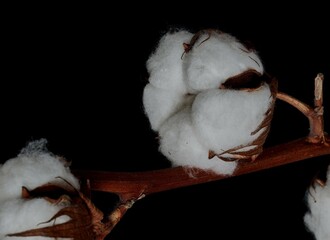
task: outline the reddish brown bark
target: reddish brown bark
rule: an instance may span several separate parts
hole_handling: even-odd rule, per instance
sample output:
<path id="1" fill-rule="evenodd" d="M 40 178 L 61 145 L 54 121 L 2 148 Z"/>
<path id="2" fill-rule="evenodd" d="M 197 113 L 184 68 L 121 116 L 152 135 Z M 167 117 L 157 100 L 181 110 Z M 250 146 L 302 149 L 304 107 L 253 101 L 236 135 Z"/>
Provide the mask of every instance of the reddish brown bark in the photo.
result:
<path id="1" fill-rule="evenodd" d="M 325 140 L 324 130 L 323 109 L 323 83 L 324 77 L 322 73 L 319 73 L 315 78 L 314 101 L 314 108 L 313 108 L 289 95 L 279 92 L 277 94 L 277 98 L 286 102 L 298 109 L 300 111 L 308 118 L 310 127 L 310 132 L 307 140 L 312 143 L 317 143 L 321 142 L 327 144 Z"/>
<path id="2" fill-rule="evenodd" d="M 253 162 L 241 162 L 233 175 L 218 175 L 210 172 L 206 172 L 198 169 L 194 170 L 194 178 L 182 167 L 178 167 L 152 171 L 140 172 L 113 172 L 91 171 L 81 171 L 77 170 L 73 173 L 80 178 L 85 179 L 90 179 L 92 190 L 116 193 L 124 198 L 132 198 L 140 196 L 142 194 L 149 194 L 168 190 L 182 187 L 204 183 L 254 172 L 279 166 L 307 159 L 324 155 L 330 155 L 330 146 L 322 144 L 315 144 L 307 142 L 307 138 L 303 138 L 298 140 L 264 149 L 263 153 Z M 327 137 L 326 141 L 330 141 Z"/>

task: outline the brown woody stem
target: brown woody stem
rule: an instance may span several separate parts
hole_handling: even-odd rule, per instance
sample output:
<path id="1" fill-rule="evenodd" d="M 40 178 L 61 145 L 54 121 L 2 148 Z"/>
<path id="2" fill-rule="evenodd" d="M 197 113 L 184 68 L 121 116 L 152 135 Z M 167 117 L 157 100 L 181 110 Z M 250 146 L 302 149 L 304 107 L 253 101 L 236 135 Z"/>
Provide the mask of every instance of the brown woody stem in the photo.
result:
<path id="1" fill-rule="evenodd" d="M 121 199 L 121 203 L 109 216 L 105 224 L 105 228 L 103 234 L 100 239 L 108 235 L 121 219 L 129 208 L 138 200 L 146 195 L 178 188 L 200 184 L 246 174 L 258 171 L 272 168 L 306 159 L 326 155 L 330 155 L 330 146 L 322 144 L 313 144 L 306 141 L 306 138 L 297 140 L 265 149 L 254 162 L 241 162 L 239 166 L 233 175 L 218 175 L 211 172 L 206 172 L 198 169 L 194 170 L 194 178 L 187 170 L 182 167 L 169 168 L 160 170 L 141 172 L 118 172 L 96 171 L 88 171 L 76 170 L 72 172 L 80 179 L 89 179 L 91 190 L 98 191 L 115 193 L 119 195 Z"/>
<path id="2" fill-rule="evenodd" d="M 136 200 L 140 199 L 139 198 L 134 200 L 129 200 L 120 204 L 115 209 L 108 217 L 106 222 L 104 226 L 104 230 L 102 235 L 98 238 L 101 240 L 102 240 L 109 234 L 122 218 L 124 216 L 128 209 L 132 207 Z"/>
<path id="3" fill-rule="evenodd" d="M 120 196 L 132 196 L 134 199 L 142 193 L 146 195 L 178 188 L 188 186 L 224 179 L 230 177 L 237 176 L 279 166 L 295 162 L 306 159 L 324 155 L 330 155 L 330 146 L 322 144 L 314 144 L 307 142 L 305 137 L 301 139 L 271 147 L 265 149 L 254 162 L 241 163 L 233 175 L 220 175 L 196 169 L 193 178 L 186 169 L 181 167 L 169 168 L 160 170 L 141 172 L 113 172 L 91 171 L 73 171 L 76 176 L 83 179 L 91 179 L 91 189 L 95 191 L 99 191 L 116 193 Z M 326 138 L 328 142 L 330 139 Z"/>
<path id="4" fill-rule="evenodd" d="M 288 103 L 296 108 L 304 114 L 308 118 L 310 127 L 309 137 L 308 135 L 307 141 L 313 143 L 322 143 L 327 144 L 325 137 L 324 129 L 323 110 L 323 82 L 324 78 L 323 74 L 319 73 L 315 78 L 314 101 L 314 109 L 302 102 L 291 96 L 281 92 L 277 92 L 277 98 Z"/>

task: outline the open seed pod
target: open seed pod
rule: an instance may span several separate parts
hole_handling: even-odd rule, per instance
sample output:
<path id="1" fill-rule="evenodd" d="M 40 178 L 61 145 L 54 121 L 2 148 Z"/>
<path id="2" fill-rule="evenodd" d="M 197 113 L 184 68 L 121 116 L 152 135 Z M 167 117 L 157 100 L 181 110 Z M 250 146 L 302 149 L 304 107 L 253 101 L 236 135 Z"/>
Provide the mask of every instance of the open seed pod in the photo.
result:
<path id="1" fill-rule="evenodd" d="M 8 237 L 46 237 L 60 239 L 72 239 L 77 240 L 98 239 L 100 240 L 105 238 L 105 237 L 110 231 L 106 225 L 102 222 L 103 218 L 103 213 L 95 207 L 89 198 L 79 190 L 75 189 L 70 183 L 63 179 L 62 182 L 51 182 L 31 190 L 23 186 L 22 189 L 22 199 L 28 199 L 27 204 L 28 203 L 37 199 L 42 199 L 50 203 L 50 207 L 58 206 L 60 210 L 50 218 L 37 224 L 36 228 L 25 230 L 27 231 L 18 232 L 7 234 Z M 66 221 L 59 221 L 57 220 L 65 216 L 70 219 Z M 89 191 L 85 194 L 89 195 Z"/>
<path id="2" fill-rule="evenodd" d="M 172 162 L 172 166 L 182 166 L 188 169 L 197 168 L 221 174 L 232 174 L 238 163 L 233 160 L 246 159 L 254 159 L 261 153 L 263 145 L 268 134 L 272 117 L 277 87 L 276 80 L 265 74 L 262 62 L 255 50 L 244 45 L 232 35 L 213 29 L 205 29 L 194 34 L 184 31 L 180 31 L 166 34 L 161 40 L 159 46 L 148 60 L 149 81 L 144 91 L 143 100 L 146 114 L 149 118 L 152 129 L 158 132 L 159 151 Z"/>
<path id="3" fill-rule="evenodd" d="M 198 136 L 203 144 L 209 148 L 209 160 L 216 156 L 224 161 L 232 161 L 242 159 L 255 159 L 262 151 L 262 147 L 269 133 L 277 91 L 277 81 L 264 72 L 263 65 L 255 50 L 245 45 L 232 36 L 215 29 L 206 29 L 198 32 L 191 38 L 190 42 L 183 44 L 184 50 L 183 58 L 185 63 L 188 90 L 196 96 L 192 108 L 192 122 Z"/>
<path id="4" fill-rule="evenodd" d="M 218 153 L 212 150 L 209 151 L 209 158 L 213 158 L 215 156 L 225 161 L 244 160 L 255 160 L 258 155 L 262 152 L 264 144 L 269 133 L 273 116 L 277 90 L 277 79 L 267 74 L 262 75 L 257 72 L 253 70 L 248 70 L 248 71 L 233 77 L 224 82 L 220 87 L 222 89 L 233 89 L 237 91 L 244 91 L 252 93 L 259 90 L 265 84 L 269 85 L 269 88 L 271 93 L 271 97 L 269 106 L 267 110 L 264 114 L 264 118 L 263 119 L 255 130 L 250 133 L 252 137 L 253 136 L 258 135 L 254 140 L 247 144 L 234 147 Z"/>

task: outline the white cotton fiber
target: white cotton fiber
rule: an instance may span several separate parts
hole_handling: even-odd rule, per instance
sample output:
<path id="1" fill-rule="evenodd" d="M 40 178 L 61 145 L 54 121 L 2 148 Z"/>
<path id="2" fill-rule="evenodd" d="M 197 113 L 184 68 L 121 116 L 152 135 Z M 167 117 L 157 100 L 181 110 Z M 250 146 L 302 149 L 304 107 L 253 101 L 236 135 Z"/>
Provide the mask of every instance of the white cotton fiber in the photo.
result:
<path id="1" fill-rule="evenodd" d="M 30 190 L 47 183 L 57 181 L 62 182 L 64 181 L 56 177 L 60 177 L 70 182 L 75 188 L 79 189 L 79 184 L 78 180 L 70 171 L 59 158 L 47 151 L 45 146 L 47 142 L 45 139 L 41 139 L 41 140 L 30 142 L 28 146 L 22 150 L 20 154 L 15 158 L 9 160 L 2 165 L 0 169 L 0 202 L 10 199 L 21 197 L 21 190 L 23 185 Z"/>
<path id="2" fill-rule="evenodd" d="M 149 82 L 154 86 L 161 89 L 167 89 L 181 93 L 185 94 L 187 90 L 183 78 L 183 73 L 181 56 L 184 50 L 183 43 L 189 41 L 193 34 L 183 30 L 173 32 L 168 32 L 161 38 L 157 48 L 147 61 L 147 69 L 149 73 Z"/>
<path id="3" fill-rule="evenodd" d="M 208 148 L 218 154 L 235 147 L 242 145 L 247 145 L 257 138 L 262 132 L 261 130 L 258 134 L 252 135 L 251 133 L 256 130 L 261 123 L 265 119 L 265 114 L 269 108 L 272 102 L 271 92 L 268 85 L 264 84 L 261 88 L 252 92 L 222 89 L 214 89 L 203 91 L 202 93 L 198 94 L 192 106 L 192 124 L 199 139 Z"/>
<path id="4" fill-rule="evenodd" d="M 151 127 L 154 131 L 158 131 L 162 123 L 168 118 L 180 109 L 182 109 L 185 105 L 189 105 L 193 99 L 194 95 L 184 95 L 176 91 L 171 91 L 158 88 L 150 84 L 145 86 L 143 94 L 143 99 L 144 109 L 150 121 Z"/>
<path id="5" fill-rule="evenodd" d="M 234 37 L 229 34 L 206 30 L 205 33 L 200 32 L 195 35 L 183 30 L 172 33 L 167 33 L 161 38 L 157 48 L 151 55 L 147 62 L 147 69 L 149 73 L 149 82 L 145 87 L 143 94 L 143 105 L 152 129 L 159 134 L 159 151 L 171 161 L 173 166 L 193 167 L 221 174 L 233 174 L 238 162 L 226 162 L 215 156 L 209 160 L 210 151 L 228 158 L 238 159 L 224 151 L 243 146 L 239 151 L 251 150 L 257 146 L 250 146 L 266 129 L 258 129 L 273 101 L 269 87 L 266 83 L 261 83 L 261 88 L 248 90 L 239 85 L 239 78 L 235 78 L 235 83 L 239 90 L 225 88 L 230 85 L 222 85 L 229 78 L 243 76 L 243 81 L 248 79 L 244 72 L 254 73 L 262 75 L 264 71 L 262 62 L 254 50 L 248 49 Z"/>
<path id="6" fill-rule="evenodd" d="M 200 142 L 195 133 L 195 131 L 192 125 L 190 107 L 186 107 L 166 121 L 159 131 L 160 139 L 160 151 L 171 161 L 173 166 L 180 166 L 200 168 L 206 171 L 211 171 L 220 174 L 232 174 L 237 165 L 237 162 L 226 162 L 216 157 L 209 159 L 208 157 L 209 149 Z"/>
<path id="7" fill-rule="evenodd" d="M 309 212 L 305 215 L 304 219 L 306 227 L 312 232 L 317 240 L 330 240 L 330 166 L 328 167 L 327 180 L 326 185 L 323 187 L 317 184 L 311 186 L 307 194 L 307 203 L 309 208 Z"/>
<path id="8" fill-rule="evenodd" d="M 185 66 L 187 73 L 187 79 L 186 79 L 190 92 L 197 92 L 208 89 L 217 88 L 229 78 L 237 75 L 249 69 L 253 69 L 262 74 L 263 72 L 263 66 L 260 59 L 254 51 L 250 51 L 235 38 L 229 34 L 223 33 L 212 32 L 209 39 L 205 40 L 210 36 L 206 33 L 202 35 L 194 45 L 194 47 L 184 56 Z"/>
<path id="9" fill-rule="evenodd" d="M 162 36 L 159 42 L 157 49 L 152 53 L 147 62 L 147 68 L 149 75 L 149 82 L 146 86 L 143 93 L 143 98 L 144 110 L 150 121 L 151 127 L 154 131 L 158 131 L 160 126 L 165 120 L 187 104 L 191 100 L 191 96 L 187 95 L 187 87 L 184 78 L 183 68 L 181 56 L 184 51 L 183 43 L 190 40 L 192 34 L 183 30 L 173 32 L 169 32 Z"/>
<path id="10" fill-rule="evenodd" d="M 51 204 L 45 200 L 40 198 L 28 200 L 22 199 L 14 199 L 9 201 L 5 201 L 0 203 L 0 240 L 20 240 L 24 239 L 31 240 L 48 240 L 52 238 L 40 237 L 9 237 L 5 235 L 9 234 L 16 233 L 28 230 L 50 226 L 54 225 L 54 220 L 48 223 L 44 223 L 52 218 L 62 207 L 57 205 Z M 70 218 L 67 216 L 62 216 L 56 219 L 56 224 L 67 222 Z M 63 238 L 57 238 L 60 239 L 65 239 Z"/>

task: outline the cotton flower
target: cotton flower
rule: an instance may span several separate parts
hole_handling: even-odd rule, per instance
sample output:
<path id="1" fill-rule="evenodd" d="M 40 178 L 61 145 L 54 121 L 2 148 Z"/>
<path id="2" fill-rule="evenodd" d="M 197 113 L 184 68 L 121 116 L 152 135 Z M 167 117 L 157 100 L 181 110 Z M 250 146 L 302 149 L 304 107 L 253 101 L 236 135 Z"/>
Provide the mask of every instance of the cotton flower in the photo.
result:
<path id="1" fill-rule="evenodd" d="M 304 217 L 304 221 L 306 226 L 314 235 L 317 240 L 329 240 L 330 238 L 330 179 L 330 167 L 329 165 L 327 175 L 327 181 L 324 187 L 318 184 L 313 184 L 315 185 L 310 187 L 306 194 L 307 198 L 307 203 L 309 210 Z"/>
<path id="2" fill-rule="evenodd" d="M 231 174 L 235 171 L 237 164 L 237 152 L 252 151 L 256 149 L 261 149 L 256 142 L 260 136 L 265 136 L 269 129 L 264 126 L 264 120 L 275 100 L 267 81 L 261 80 L 264 72 L 262 62 L 255 51 L 247 48 L 234 37 L 229 34 L 209 30 L 200 32 L 194 35 L 184 30 L 180 30 L 174 33 L 167 33 L 161 39 L 156 50 L 151 55 L 147 62 L 147 69 L 149 73 L 149 82 L 145 87 L 143 94 L 143 100 L 144 108 L 152 129 L 159 134 L 159 151 L 170 160 L 173 166 L 182 166 L 202 169 L 206 171 L 212 171 L 218 174 Z M 259 154 L 251 154 L 251 157 L 255 157 Z M 235 160 L 229 162 L 223 160 Z M 232 153 L 233 148 L 236 152 Z"/>

